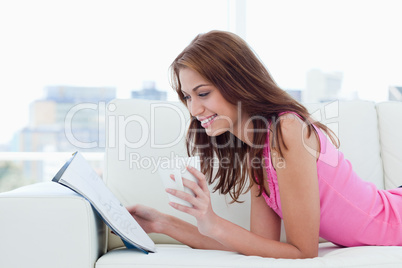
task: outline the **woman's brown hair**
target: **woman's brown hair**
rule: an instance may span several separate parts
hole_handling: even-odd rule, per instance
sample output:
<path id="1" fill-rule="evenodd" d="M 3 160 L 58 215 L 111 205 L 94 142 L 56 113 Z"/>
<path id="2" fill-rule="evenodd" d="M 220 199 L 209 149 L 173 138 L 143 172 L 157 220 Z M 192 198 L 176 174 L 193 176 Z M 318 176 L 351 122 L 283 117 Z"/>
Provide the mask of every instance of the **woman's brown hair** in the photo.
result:
<path id="1" fill-rule="evenodd" d="M 310 120 L 310 115 L 306 108 L 294 99 L 276 84 L 265 67 L 243 39 L 232 33 L 221 31 L 213 31 L 197 36 L 176 58 L 170 67 L 171 73 L 171 82 L 181 101 L 186 105 L 179 77 L 180 69 L 185 68 L 190 68 L 198 73 L 217 88 L 228 102 L 237 106 L 241 114 L 245 113 L 250 117 L 254 129 L 263 131 L 254 131 L 252 142 L 253 146 L 245 144 L 228 131 L 218 136 L 208 136 L 198 120 L 192 117 L 187 134 L 187 151 L 189 155 L 199 155 L 201 159 L 201 168 L 210 184 L 216 182 L 214 190 L 218 190 L 223 194 L 229 194 L 234 201 L 238 201 L 241 194 L 248 190 L 248 173 L 254 183 L 260 184 L 260 196 L 263 189 L 264 168 L 263 163 L 263 151 L 269 129 L 269 122 L 274 123 L 273 134 L 271 148 L 275 147 L 282 157 L 283 148 L 288 149 L 282 140 L 282 136 L 279 117 L 279 113 L 289 111 L 297 113 L 307 123 L 309 136 L 313 133 L 317 135 Z M 339 144 L 332 131 L 324 125 L 318 122 L 313 123 L 328 134 L 334 144 Z M 217 170 L 214 171 L 216 157 L 219 162 Z M 255 166 L 256 162 L 261 164 Z"/>

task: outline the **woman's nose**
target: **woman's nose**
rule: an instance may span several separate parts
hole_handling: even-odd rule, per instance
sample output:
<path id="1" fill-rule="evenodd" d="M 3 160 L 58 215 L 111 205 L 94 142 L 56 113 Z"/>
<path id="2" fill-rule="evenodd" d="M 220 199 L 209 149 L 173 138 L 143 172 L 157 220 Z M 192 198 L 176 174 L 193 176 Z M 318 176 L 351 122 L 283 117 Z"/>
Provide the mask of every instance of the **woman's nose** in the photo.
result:
<path id="1" fill-rule="evenodd" d="M 197 116 L 201 114 L 202 114 L 203 110 L 203 106 L 200 102 L 196 100 L 192 100 L 189 106 L 189 110 L 192 116 Z"/>

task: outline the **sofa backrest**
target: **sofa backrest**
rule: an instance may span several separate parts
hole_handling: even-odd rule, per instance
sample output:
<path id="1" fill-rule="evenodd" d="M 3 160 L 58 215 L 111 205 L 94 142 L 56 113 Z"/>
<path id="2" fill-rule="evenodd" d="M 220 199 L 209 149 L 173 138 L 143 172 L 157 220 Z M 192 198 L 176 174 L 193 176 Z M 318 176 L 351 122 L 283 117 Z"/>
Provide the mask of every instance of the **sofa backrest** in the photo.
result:
<path id="1" fill-rule="evenodd" d="M 402 102 L 385 102 L 377 104 L 377 110 L 380 136 L 381 154 L 383 162 L 384 174 L 385 188 L 390 189 L 398 187 L 402 185 Z"/>
<path id="2" fill-rule="evenodd" d="M 126 206 L 138 203 L 154 207 L 163 212 L 171 214 L 190 222 L 195 223 L 193 218 L 171 208 L 168 204 L 168 198 L 156 168 L 164 161 L 180 156 L 187 156 L 185 145 L 185 136 L 189 121 L 189 114 L 185 106 L 178 102 L 168 102 L 131 99 L 127 100 L 115 100 L 108 104 L 106 118 L 106 156 L 104 178 L 107 185 L 121 201 Z M 380 188 L 384 188 L 383 166 L 381 156 L 380 143 L 376 107 L 374 103 L 365 101 L 343 102 L 336 102 L 306 105 L 315 118 L 327 125 L 338 135 L 341 141 L 340 149 L 351 162 L 359 175 L 366 180 L 373 182 Z M 243 203 L 230 204 L 231 199 L 216 192 L 211 194 L 212 204 L 217 214 L 245 228 L 249 228 L 250 198 L 248 193 L 242 196 Z M 178 243 L 172 239 L 162 235 L 150 235 L 156 243 Z M 115 235 L 109 235 L 109 250 L 123 245 Z M 388 114 L 385 106 L 381 108 L 381 117 L 387 118 Z M 386 152 L 392 158 L 392 149 L 387 147 Z M 389 145 L 388 141 L 383 141 L 381 145 Z M 385 131 L 385 135 L 392 136 L 389 131 Z M 388 185 L 396 183 L 390 179 Z M 389 172 L 389 177 L 395 176 Z M 391 138 L 398 141 L 396 137 Z"/>

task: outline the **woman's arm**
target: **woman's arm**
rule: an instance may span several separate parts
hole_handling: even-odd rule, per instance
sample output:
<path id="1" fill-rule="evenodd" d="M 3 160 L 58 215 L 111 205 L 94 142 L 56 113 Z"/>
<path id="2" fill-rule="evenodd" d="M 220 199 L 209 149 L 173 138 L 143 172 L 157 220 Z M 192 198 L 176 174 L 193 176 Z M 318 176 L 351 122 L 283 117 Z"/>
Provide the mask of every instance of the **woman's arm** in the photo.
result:
<path id="1" fill-rule="evenodd" d="M 167 214 L 167 221 L 164 227 L 161 231 L 161 233 L 165 234 L 175 239 L 180 242 L 189 246 L 193 248 L 200 249 L 210 249 L 223 250 L 230 251 L 230 249 L 226 247 L 214 239 L 207 236 L 201 234 L 196 226 L 193 225 L 176 217 Z"/>
<path id="2" fill-rule="evenodd" d="M 283 140 L 286 144 L 289 150 L 283 150 L 283 159 L 278 160 L 274 155 L 273 160 L 277 175 L 282 209 L 283 219 L 286 232 L 287 242 L 293 244 L 307 255 L 314 256 L 318 255 L 318 249 L 320 218 L 320 204 L 317 169 L 317 159 L 319 155 L 320 148 L 319 141 L 313 133 L 308 138 L 306 123 L 296 116 L 292 114 L 286 114 L 280 118 Z M 278 157 L 279 153 L 274 154 Z"/>
<path id="3" fill-rule="evenodd" d="M 258 196 L 259 192 L 258 186 L 255 183 L 251 188 L 250 192 L 251 198 L 250 228 L 251 232 L 263 237 L 277 241 L 280 241 L 281 222 L 280 218 L 267 204 L 263 196 Z"/>
<path id="4" fill-rule="evenodd" d="M 225 250 L 229 251 L 230 250 L 212 238 L 200 234 L 197 227 L 176 217 L 163 213 L 153 208 L 138 204 L 127 208 L 130 213 L 136 220 L 146 233 L 158 233 L 167 235 L 188 246 L 199 249 L 208 249 Z"/>
<path id="5" fill-rule="evenodd" d="M 198 183 L 183 179 L 184 185 L 194 191 L 195 197 L 180 191 L 171 189 L 167 192 L 191 203 L 193 207 L 188 207 L 174 203 L 169 203 L 175 208 L 196 217 L 198 229 L 201 234 L 212 238 L 231 250 L 247 255 L 253 255 L 278 258 L 307 258 L 316 257 L 318 253 L 318 241 L 319 219 L 320 212 L 316 161 L 316 157 L 312 155 L 305 149 L 306 144 L 317 145 L 314 141 L 315 136 L 306 137 L 306 133 L 303 133 L 303 126 L 302 122 L 293 118 L 285 118 L 281 123 L 282 127 L 283 139 L 288 149 L 284 151 L 284 159 L 276 168 L 278 179 L 284 223 L 287 235 L 287 243 L 282 243 L 247 230 L 224 219 L 217 216 L 212 210 L 209 192 L 204 174 L 195 169 L 190 167 L 189 171 L 198 179 Z"/>

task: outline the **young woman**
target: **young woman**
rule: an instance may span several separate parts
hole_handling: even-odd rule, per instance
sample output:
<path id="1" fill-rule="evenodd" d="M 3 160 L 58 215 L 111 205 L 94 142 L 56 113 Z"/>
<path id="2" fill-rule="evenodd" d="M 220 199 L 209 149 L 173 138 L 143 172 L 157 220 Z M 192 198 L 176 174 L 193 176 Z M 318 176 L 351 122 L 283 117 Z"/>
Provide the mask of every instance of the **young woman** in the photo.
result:
<path id="1" fill-rule="evenodd" d="M 134 206 L 128 209 L 146 232 L 164 233 L 194 248 L 230 250 L 244 254 L 278 258 L 309 258 L 317 256 L 319 236 L 342 246 L 377 245 L 402 245 L 402 189 L 388 190 L 378 190 L 373 184 L 363 181 L 354 173 L 350 164 L 337 149 L 337 139 L 326 126 L 311 119 L 307 110 L 276 85 L 266 69 L 243 40 L 234 34 L 220 31 L 214 31 L 197 36 L 171 64 L 173 86 L 182 102 L 187 106 L 192 118 L 187 137 L 187 148 L 190 155 L 200 155 L 202 162 L 202 173 L 190 167 L 189 171 L 197 178 L 198 184 L 183 178 L 183 184 L 194 191 L 195 197 L 180 191 L 168 189 L 169 193 L 191 203 L 192 207 L 171 203 L 171 207 L 196 217 L 197 227 L 179 219 L 140 205 Z M 251 227 L 248 231 L 216 215 L 211 207 L 210 196 L 207 184 L 216 182 L 215 190 L 229 194 L 235 202 L 247 190 L 251 190 Z M 282 218 L 287 236 L 287 243 L 279 242 Z M 218 173 L 213 173 L 211 162 L 214 157 L 219 159 Z M 325 134 L 331 137 L 330 143 Z"/>

